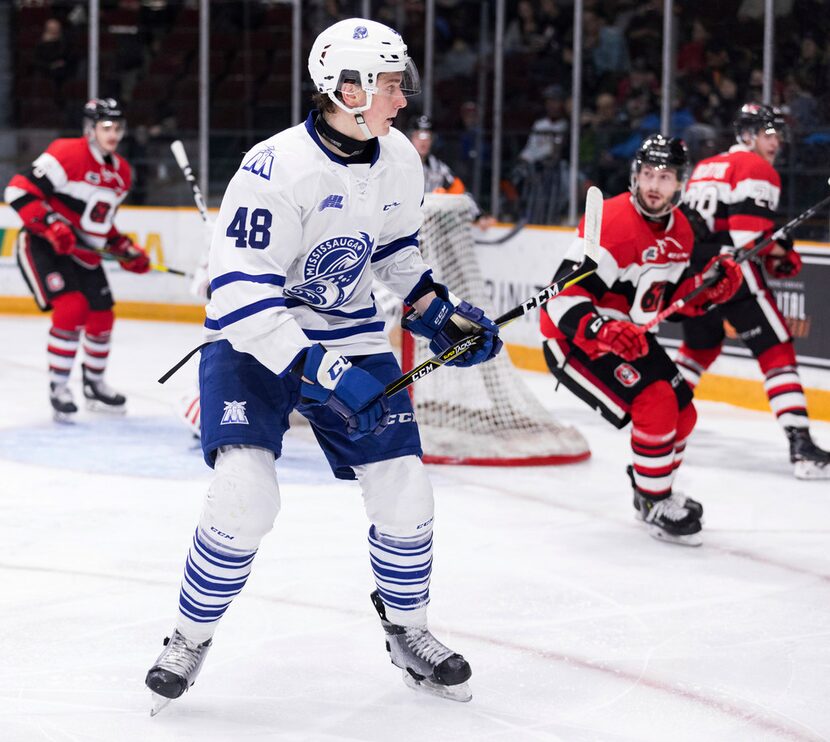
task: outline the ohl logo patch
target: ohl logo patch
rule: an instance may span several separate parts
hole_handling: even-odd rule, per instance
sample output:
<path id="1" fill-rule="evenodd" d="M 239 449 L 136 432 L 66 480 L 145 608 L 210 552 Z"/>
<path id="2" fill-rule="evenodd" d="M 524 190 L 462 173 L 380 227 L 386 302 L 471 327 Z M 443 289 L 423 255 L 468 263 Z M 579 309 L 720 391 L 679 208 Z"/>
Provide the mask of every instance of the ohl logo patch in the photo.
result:
<path id="1" fill-rule="evenodd" d="M 641 377 L 640 373 L 637 370 L 627 363 L 623 363 L 615 368 L 614 373 L 616 379 L 625 387 L 632 387 L 640 381 Z"/>
<path id="2" fill-rule="evenodd" d="M 234 401 L 229 402 L 225 401 L 224 413 L 220 425 L 235 424 L 240 424 L 249 425 L 245 408 L 247 401 Z"/>
<path id="3" fill-rule="evenodd" d="M 336 308 L 345 302 L 358 282 L 371 255 L 374 242 L 366 232 L 359 232 L 360 237 L 348 236 L 332 237 L 314 247 L 306 256 L 303 268 L 304 281 L 285 289 L 285 294 L 311 306 L 329 309 Z"/>

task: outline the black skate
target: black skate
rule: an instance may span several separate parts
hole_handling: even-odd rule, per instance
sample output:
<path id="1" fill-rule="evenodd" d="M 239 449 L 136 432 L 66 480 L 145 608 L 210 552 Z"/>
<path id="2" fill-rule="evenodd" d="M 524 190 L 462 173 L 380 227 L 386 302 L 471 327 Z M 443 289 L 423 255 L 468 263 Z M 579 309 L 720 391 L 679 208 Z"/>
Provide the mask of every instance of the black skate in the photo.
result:
<path id="1" fill-rule="evenodd" d="M 211 638 L 199 645 L 189 642 L 179 631 L 175 629 L 171 637 L 166 637 L 164 641 L 165 647 L 147 674 L 144 684 L 152 691 L 153 703 L 150 716 L 155 716 L 174 699 L 178 698 L 194 684 L 207 653 L 212 644 Z"/>
<path id="2" fill-rule="evenodd" d="M 57 384 L 54 382 L 50 382 L 50 402 L 53 409 L 53 418 L 56 422 L 65 423 L 72 423 L 75 415 L 78 411 L 71 392 L 66 384 Z"/>
<path id="3" fill-rule="evenodd" d="M 386 649 L 390 654 L 392 663 L 403 670 L 403 677 L 405 684 L 414 689 L 426 692 L 446 699 L 464 702 L 470 701 L 472 697 L 467 681 L 471 676 L 471 668 L 463 656 L 454 652 L 436 640 L 425 627 L 409 627 L 392 624 L 387 620 L 384 603 L 376 590 L 371 595 L 371 600 L 379 615 L 386 635 Z"/>
<path id="4" fill-rule="evenodd" d="M 830 478 L 830 452 L 824 450 L 815 445 L 807 428 L 786 427 L 785 431 L 790 443 L 790 459 L 794 466 L 794 473 L 796 478 L 805 480 L 826 479 Z"/>
<path id="5" fill-rule="evenodd" d="M 670 497 L 679 507 L 684 507 L 702 521 L 703 511 L 703 507 L 701 503 L 678 492 L 672 492 Z M 633 465 L 626 466 L 626 472 L 630 480 L 634 493 L 633 502 L 634 508 L 638 511 L 640 510 L 639 503 L 636 493 L 637 490 L 634 478 Z"/>
<path id="6" fill-rule="evenodd" d="M 126 397 L 109 387 L 102 379 L 96 380 L 89 377 L 84 367 L 83 384 L 83 391 L 87 409 L 98 412 L 106 412 L 112 414 L 124 414 L 126 410 Z"/>
<path id="7" fill-rule="evenodd" d="M 658 500 L 643 495 L 639 490 L 635 490 L 634 496 L 639 517 L 645 522 L 652 537 L 667 542 L 690 546 L 699 546 L 703 543 L 700 537 L 701 525 L 699 518 L 686 507 L 680 505 L 671 495 Z"/>

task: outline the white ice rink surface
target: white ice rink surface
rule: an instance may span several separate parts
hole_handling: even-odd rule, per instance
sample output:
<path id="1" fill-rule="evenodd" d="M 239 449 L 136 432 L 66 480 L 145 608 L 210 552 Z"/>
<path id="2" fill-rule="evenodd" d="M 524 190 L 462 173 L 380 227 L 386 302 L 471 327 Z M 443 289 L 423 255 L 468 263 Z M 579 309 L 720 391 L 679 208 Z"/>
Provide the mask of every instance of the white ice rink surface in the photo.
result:
<path id="1" fill-rule="evenodd" d="M 628 458 L 627 432 L 617 432 L 542 375 L 526 374 L 530 384 L 589 437 L 594 457 L 571 467 L 509 470 L 431 467 L 437 506 L 431 624 L 438 638 L 467 657 L 473 668 L 473 701 L 463 705 L 418 694 L 405 687 L 384 651 L 382 631 L 368 598 L 372 585 L 366 545 L 367 524 L 356 485 L 336 482 L 306 431 L 292 431 L 279 464 L 284 506 L 274 531 L 263 542 L 248 585 L 224 618 L 199 680 L 192 690 L 152 720 L 143 679 L 173 624 L 180 573 L 208 479 L 208 468 L 170 408 L 193 379 L 187 368 L 162 388 L 154 379 L 201 338 L 195 326 L 121 321 L 116 328 L 109 382 L 129 395 L 129 416 L 108 420 L 83 412 L 73 429 L 52 424 L 46 396 L 45 318 L 0 318 L 0 496 L 2 604 L 0 611 L 0 739 L 6 742 L 113 742 L 187 740 L 392 740 L 396 742 L 552 740 L 817 740 L 830 738 L 830 482 L 797 482 L 790 474 L 785 441 L 771 416 L 703 402 L 679 486 L 705 504 L 704 546 L 695 549 L 658 543 L 635 521 L 624 467 Z M 830 424 L 813 424 L 818 442 L 830 446 Z"/>

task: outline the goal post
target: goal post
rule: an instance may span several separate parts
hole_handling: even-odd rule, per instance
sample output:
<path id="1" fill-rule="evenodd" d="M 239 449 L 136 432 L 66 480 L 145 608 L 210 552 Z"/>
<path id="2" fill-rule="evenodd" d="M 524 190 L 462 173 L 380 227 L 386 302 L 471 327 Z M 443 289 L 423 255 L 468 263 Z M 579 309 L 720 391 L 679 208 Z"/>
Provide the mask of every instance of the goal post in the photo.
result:
<path id="1" fill-rule="evenodd" d="M 588 444 L 579 431 L 559 421 L 535 398 L 504 350 L 494 360 L 468 368 L 451 367 L 420 379 L 410 387 L 424 451 L 424 461 L 428 463 L 509 466 L 551 465 L 582 461 L 590 456 Z M 492 314 L 482 274 L 476 258 L 471 222 L 476 208 L 467 195 L 427 194 L 423 206 L 424 222 L 420 232 L 420 245 L 425 260 L 432 268 L 436 280 L 449 286 L 453 293 Z M 405 372 L 432 356 L 426 340 L 404 331 L 402 341 L 402 367 Z"/>

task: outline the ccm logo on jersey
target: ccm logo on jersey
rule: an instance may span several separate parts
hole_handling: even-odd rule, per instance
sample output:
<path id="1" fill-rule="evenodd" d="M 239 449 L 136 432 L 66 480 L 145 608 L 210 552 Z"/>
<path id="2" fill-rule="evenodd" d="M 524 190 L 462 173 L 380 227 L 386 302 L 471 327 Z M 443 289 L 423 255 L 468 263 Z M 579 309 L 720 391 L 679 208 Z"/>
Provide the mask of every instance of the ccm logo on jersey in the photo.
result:
<path id="1" fill-rule="evenodd" d="M 390 413 L 388 416 L 388 424 L 390 425 L 398 423 L 409 423 L 414 422 L 414 413 L 408 412 L 401 413 Z"/>
<path id="2" fill-rule="evenodd" d="M 671 261 L 682 260 L 686 260 L 688 256 L 679 243 L 670 236 L 665 239 L 657 239 L 657 245 L 648 247 L 643 251 L 641 262 L 645 263 L 650 262 L 658 262 L 659 258 L 662 256 Z M 676 246 L 678 251 L 670 251 L 671 245 Z"/>
<path id="3" fill-rule="evenodd" d="M 383 207 L 383 211 L 386 212 L 391 210 L 399 206 L 400 206 L 400 202 L 394 201 L 394 202 L 387 204 L 386 203 Z"/>
<path id="4" fill-rule="evenodd" d="M 630 365 L 626 363 L 622 363 L 614 369 L 614 374 L 617 380 L 625 387 L 631 387 L 635 385 L 640 381 L 641 377 L 640 373 Z"/>

